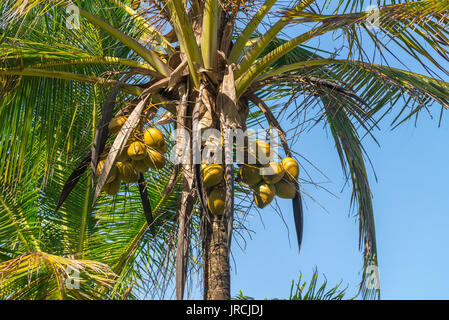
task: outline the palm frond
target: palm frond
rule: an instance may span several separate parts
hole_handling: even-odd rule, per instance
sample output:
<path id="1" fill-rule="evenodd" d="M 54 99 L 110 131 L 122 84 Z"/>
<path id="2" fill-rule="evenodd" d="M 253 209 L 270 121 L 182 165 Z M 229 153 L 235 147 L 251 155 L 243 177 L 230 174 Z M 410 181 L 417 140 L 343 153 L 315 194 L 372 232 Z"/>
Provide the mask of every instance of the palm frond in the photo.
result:
<path id="1" fill-rule="evenodd" d="M 340 288 L 341 282 L 333 287 L 329 289 L 327 279 L 324 280 L 318 288 L 318 280 L 319 276 L 317 268 L 315 269 L 312 275 L 312 277 L 307 287 L 307 281 L 302 281 L 302 275 L 301 273 L 297 282 L 292 282 L 290 293 L 288 300 L 341 300 L 345 299 L 346 291 L 347 288 Z M 254 300 L 254 298 L 244 295 L 241 290 L 238 295 L 233 298 L 235 300 Z M 272 298 L 272 300 L 277 300 L 282 298 Z M 347 300 L 351 300 L 356 297 L 352 297 Z"/>
<path id="2" fill-rule="evenodd" d="M 448 51 L 449 43 L 448 37 L 449 32 L 447 28 L 448 22 L 449 3 L 444 0 L 422 0 L 381 6 L 377 7 L 375 12 L 371 11 L 365 11 L 347 14 L 325 15 L 293 10 L 284 10 L 285 16 L 298 23 L 308 23 L 315 22 L 332 28 L 336 25 L 343 27 L 350 49 L 359 50 L 360 37 L 358 27 L 362 27 L 364 33 L 366 33 L 380 50 L 388 51 L 388 41 L 396 43 L 401 49 L 419 62 L 425 64 L 424 59 L 443 70 L 445 70 L 436 59 L 435 55 L 440 55 L 445 61 L 449 59 Z M 386 39 L 377 35 L 372 26 L 374 13 L 376 18 L 375 25 L 384 35 Z"/>
<path id="3" fill-rule="evenodd" d="M 364 151 L 363 147 L 357 135 L 357 131 L 347 114 L 343 105 L 344 99 L 339 95 L 334 93 L 324 92 L 321 97 L 327 118 L 327 122 L 332 133 L 342 165 L 342 167 L 346 175 L 351 178 L 353 186 L 352 202 L 357 206 L 357 215 L 359 219 L 359 238 L 360 246 L 364 251 L 364 264 L 362 282 L 363 284 L 367 278 L 366 271 L 369 267 L 378 265 L 377 258 L 376 238 L 374 216 L 372 201 L 372 196 L 370 188 L 363 155 Z M 368 296 L 372 295 L 372 290 L 370 290 L 363 295 Z M 379 296 L 379 292 L 377 288 L 373 291 Z"/>
<path id="4" fill-rule="evenodd" d="M 38 300 L 49 299 L 97 299 L 100 297 L 96 289 L 100 287 L 110 287 L 114 282 L 115 275 L 107 265 L 94 261 L 73 259 L 53 255 L 42 252 L 31 252 L 22 255 L 14 259 L 0 263 L 0 299 L 12 299 L 16 300 L 33 298 Z"/>

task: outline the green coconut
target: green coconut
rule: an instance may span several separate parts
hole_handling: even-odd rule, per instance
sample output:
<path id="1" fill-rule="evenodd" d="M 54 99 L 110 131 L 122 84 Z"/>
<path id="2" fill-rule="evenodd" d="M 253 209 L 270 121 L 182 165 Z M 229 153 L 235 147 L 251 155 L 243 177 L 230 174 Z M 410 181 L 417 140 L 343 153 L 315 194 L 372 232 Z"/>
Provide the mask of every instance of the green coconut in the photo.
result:
<path id="1" fill-rule="evenodd" d="M 165 166 L 166 160 L 164 156 L 159 152 L 154 150 L 148 150 L 147 153 L 148 157 L 144 158 L 148 167 L 154 169 L 158 170 L 163 168 Z"/>
<path id="2" fill-rule="evenodd" d="M 127 161 L 125 162 L 116 162 L 116 166 L 117 166 L 119 172 L 119 176 L 122 181 L 126 183 L 130 183 L 137 182 L 138 178 L 138 173 L 136 169 L 134 167 L 131 161 Z"/>
<path id="3" fill-rule="evenodd" d="M 274 198 L 276 194 L 276 191 L 274 186 L 270 184 L 264 183 L 262 183 L 255 187 L 254 194 L 254 199 L 256 204 L 259 208 L 263 208 L 270 204 L 271 202 Z"/>
<path id="4" fill-rule="evenodd" d="M 292 199 L 295 197 L 296 193 L 296 187 L 294 183 L 290 181 L 288 181 L 285 178 L 275 184 L 276 195 L 281 198 L 288 199 Z"/>
<path id="5" fill-rule="evenodd" d="M 283 166 L 279 163 L 275 162 L 270 162 L 267 167 L 262 168 L 262 176 L 264 181 L 270 184 L 274 184 L 278 182 L 284 177 L 285 173 Z"/>
<path id="6" fill-rule="evenodd" d="M 240 172 L 240 177 L 242 182 L 250 186 L 253 186 L 257 184 L 262 180 L 262 176 L 260 174 L 260 168 L 257 167 L 252 165 L 243 165 L 240 169 L 239 174 Z"/>
<path id="7" fill-rule="evenodd" d="M 149 158 L 147 157 L 143 158 L 145 159 L 137 160 L 132 160 L 132 163 L 134 167 L 139 172 L 144 173 L 148 171 L 150 167 L 149 162 L 148 164 Z"/>
<path id="8" fill-rule="evenodd" d="M 121 182 L 120 177 L 117 176 L 114 180 L 104 185 L 103 190 L 109 195 L 114 195 L 118 193 L 120 189 L 121 185 Z"/>

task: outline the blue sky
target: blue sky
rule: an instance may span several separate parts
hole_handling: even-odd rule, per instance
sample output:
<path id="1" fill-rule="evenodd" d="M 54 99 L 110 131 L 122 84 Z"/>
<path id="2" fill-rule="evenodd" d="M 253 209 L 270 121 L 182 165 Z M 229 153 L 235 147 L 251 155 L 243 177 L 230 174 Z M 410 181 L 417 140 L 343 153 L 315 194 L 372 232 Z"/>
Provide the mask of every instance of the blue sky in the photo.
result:
<path id="1" fill-rule="evenodd" d="M 448 299 L 449 241 L 449 170 L 448 125 L 443 123 L 439 129 L 437 120 L 432 120 L 424 113 L 415 127 L 413 122 L 408 122 L 392 131 L 387 120 L 377 136 L 380 146 L 367 139 L 365 145 L 379 181 L 375 181 L 373 171 L 369 170 L 373 199 L 377 237 L 381 294 L 382 299 Z M 311 186 L 305 186 L 308 196 L 304 196 L 304 236 L 302 250 L 298 255 L 290 201 L 277 198 L 283 214 L 284 222 L 270 206 L 258 212 L 252 210 L 248 226 L 254 232 L 243 250 L 234 242 L 231 281 L 232 296 L 237 295 L 240 289 L 245 294 L 258 299 L 271 298 L 287 298 L 293 280 L 297 280 L 301 272 L 305 281 L 310 281 L 314 268 L 319 270 L 321 281 L 326 277 L 330 286 L 342 282 L 342 286 L 347 288 L 347 297 L 355 296 L 361 279 L 362 255 L 358 248 L 358 225 L 356 217 L 350 213 L 351 188 L 347 185 L 341 192 L 345 182 L 332 138 L 318 125 L 297 142 L 295 149 L 325 173 L 329 181 L 322 185 L 335 195 Z M 321 174 L 311 172 L 318 181 L 326 181 Z M 199 299 L 201 290 L 197 288 L 197 294 Z"/>
<path id="2" fill-rule="evenodd" d="M 382 299 L 449 299 L 447 291 L 449 281 L 446 276 L 449 265 L 448 245 L 449 241 L 449 198 L 448 194 L 449 174 L 449 152 L 447 140 L 449 132 L 447 126 L 438 128 L 438 122 L 430 120 L 426 114 L 418 123 L 416 129 L 411 121 L 392 131 L 388 125 L 383 126 L 383 132 L 377 135 L 381 147 L 367 141 L 366 147 L 374 166 L 379 181 L 374 181 L 374 176 L 370 170 L 377 236 Z M 304 280 L 310 279 L 314 268 L 326 276 L 330 285 L 342 281 L 342 285 L 348 286 L 348 296 L 355 295 L 361 278 L 362 256 L 358 248 L 358 226 L 356 218 L 349 214 L 351 191 L 348 185 L 340 192 L 345 183 L 338 157 L 331 138 L 327 136 L 322 128 L 318 126 L 296 143 L 295 150 L 299 151 L 322 170 L 330 180 L 325 186 L 333 195 L 310 186 L 305 188 L 310 197 L 305 196 L 304 239 L 301 254 L 297 252 L 290 201 L 279 200 L 290 235 L 281 219 L 273 209 L 267 208 L 260 212 L 265 228 L 256 212 L 249 225 L 255 233 L 244 251 L 234 246 L 233 252 L 237 265 L 232 274 L 232 292 L 236 295 L 241 288 L 245 294 L 257 298 L 288 297 L 292 280 L 296 280 L 302 271 Z"/>
<path id="3" fill-rule="evenodd" d="M 392 130 L 391 122 L 402 106 L 399 102 L 379 126 L 381 130 L 375 133 L 379 146 L 369 138 L 364 139 L 364 145 L 374 167 L 378 180 L 376 181 L 373 170 L 369 169 L 376 225 L 381 293 L 382 299 L 449 299 L 447 289 L 449 282 L 446 275 L 449 268 L 449 174 L 448 121 L 447 114 L 438 128 L 439 106 L 435 104 L 430 110 L 432 118 L 426 111 L 422 112 L 416 124 L 413 119 Z M 283 219 L 273 209 L 267 207 L 259 212 L 253 211 L 248 226 L 254 233 L 243 251 L 234 242 L 233 253 L 232 294 L 236 295 L 241 290 L 247 295 L 257 298 L 287 298 L 293 280 L 297 280 L 301 271 L 304 280 L 309 280 L 315 267 L 319 270 L 321 281 L 326 277 L 330 285 L 342 282 L 342 286 L 347 286 L 348 298 L 357 294 L 363 264 L 362 255 L 358 247 L 358 220 L 350 210 L 351 185 L 345 183 L 337 152 L 328 130 L 319 125 L 308 132 L 303 133 L 292 148 L 320 169 L 326 177 L 303 162 L 315 182 L 319 183 L 331 193 L 310 185 L 305 185 L 304 208 L 304 238 L 301 253 L 298 254 L 290 200 L 279 200 Z M 390 60 L 389 65 L 424 73 L 424 68 L 390 44 L 388 48 L 400 57 L 401 62 Z M 321 49 L 332 51 L 340 47 L 341 41 L 328 35 L 313 43 Z M 372 53 L 373 47 L 370 42 L 363 41 L 365 52 Z M 291 37 L 303 30 L 292 28 Z M 283 121 L 284 129 L 288 129 L 288 124 Z M 440 62 L 449 69 L 448 62 Z M 344 48 L 340 57 L 344 57 Z"/>

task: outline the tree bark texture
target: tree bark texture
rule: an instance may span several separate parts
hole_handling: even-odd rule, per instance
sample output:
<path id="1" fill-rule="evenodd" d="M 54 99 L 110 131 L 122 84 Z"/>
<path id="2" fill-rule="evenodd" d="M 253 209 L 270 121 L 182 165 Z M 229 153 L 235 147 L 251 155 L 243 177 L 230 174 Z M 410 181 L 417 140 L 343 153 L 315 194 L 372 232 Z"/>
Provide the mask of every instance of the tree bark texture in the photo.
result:
<path id="1" fill-rule="evenodd" d="M 230 276 L 229 255 L 227 226 L 227 222 L 225 216 L 220 216 L 210 215 L 210 222 L 206 224 L 204 249 L 203 253 L 204 273 L 204 300 L 230 300 Z"/>

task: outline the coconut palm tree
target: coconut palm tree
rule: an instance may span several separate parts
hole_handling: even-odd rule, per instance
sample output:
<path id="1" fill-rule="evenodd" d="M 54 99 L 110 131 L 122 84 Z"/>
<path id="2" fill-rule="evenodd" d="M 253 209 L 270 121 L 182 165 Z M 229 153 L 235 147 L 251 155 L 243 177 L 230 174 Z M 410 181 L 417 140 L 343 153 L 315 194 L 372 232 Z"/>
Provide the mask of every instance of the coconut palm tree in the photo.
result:
<path id="1" fill-rule="evenodd" d="M 357 208 L 364 265 L 361 289 L 365 296 L 379 295 L 378 289 L 367 286 L 372 266 L 377 266 L 376 242 L 372 200 L 360 135 L 369 134 L 388 109 L 404 99 L 398 113 L 398 121 L 405 121 L 434 102 L 445 108 L 449 105 L 449 84 L 439 79 L 436 72 L 447 72 L 439 61 L 448 59 L 447 18 L 449 4 L 448 0 L 396 1 L 377 1 L 375 9 L 366 10 L 368 3 L 358 0 L 336 2 L 303 0 L 282 8 L 276 0 L 262 2 L 206 0 L 202 1 L 52 0 L 0 0 L 2 13 L 0 24 L 1 36 L 0 173 L 2 184 L 0 208 L 0 277 L 3 298 L 113 298 L 136 297 L 150 291 L 164 294 L 174 276 L 177 298 L 182 300 L 190 272 L 202 270 L 204 299 L 230 299 L 229 255 L 233 233 L 252 204 L 251 189 L 235 178 L 234 148 L 224 147 L 222 212 L 211 208 L 211 195 L 201 163 L 174 160 L 183 155 L 188 161 L 196 151 L 205 149 L 193 136 L 213 127 L 221 132 L 220 141 L 229 142 L 228 129 L 262 128 L 279 136 L 285 157 L 295 157 L 289 137 L 278 121 L 281 114 L 292 114 L 294 128 L 299 128 L 301 121 L 323 122 L 331 132 L 345 173 L 352 181 L 353 201 Z M 176 143 L 165 167 L 138 174 L 138 184 L 123 184 L 114 197 L 106 195 L 101 190 L 111 190 L 111 176 L 130 140 L 147 128 L 156 126 L 167 136 L 177 129 L 185 129 L 167 144 Z M 391 45 L 430 71 L 427 76 L 372 61 L 364 50 L 361 39 L 368 39 L 382 56 L 389 55 Z M 298 244 L 301 248 L 303 220 L 301 179 L 292 181 L 296 189 L 292 205 Z M 347 54 L 323 51 L 315 40 L 335 32 L 343 34 Z M 81 289 L 69 290 L 62 283 L 71 267 L 80 271 Z M 126 119 L 116 134 L 108 128 L 108 123 L 120 117 Z M 305 115 L 312 105 L 319 106 L 318 117 Z M 95 171 L 101 160 L 103 167 L 96 180 Z"/>

